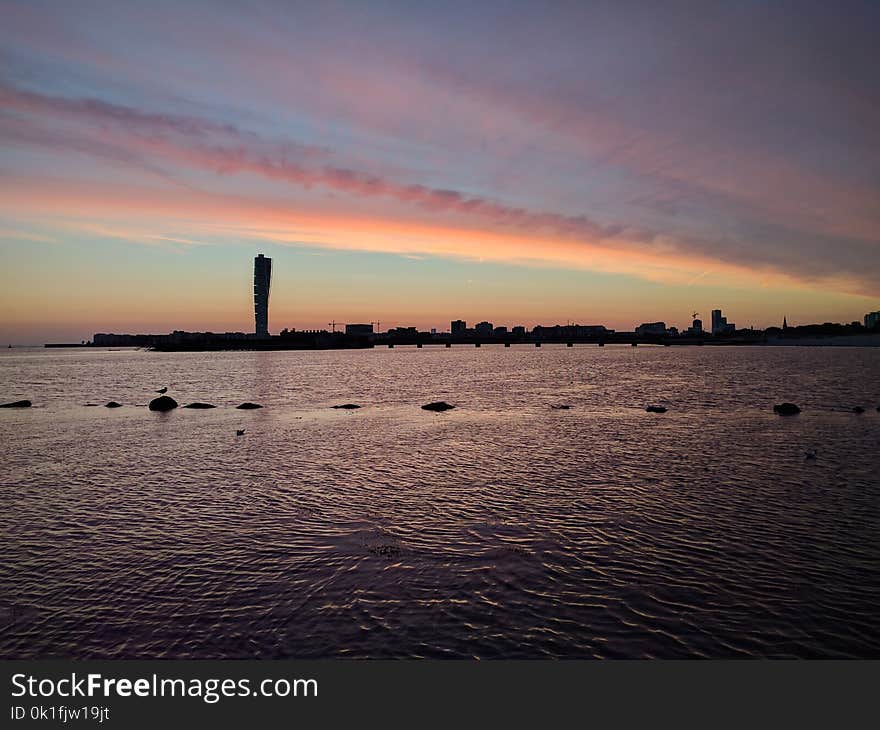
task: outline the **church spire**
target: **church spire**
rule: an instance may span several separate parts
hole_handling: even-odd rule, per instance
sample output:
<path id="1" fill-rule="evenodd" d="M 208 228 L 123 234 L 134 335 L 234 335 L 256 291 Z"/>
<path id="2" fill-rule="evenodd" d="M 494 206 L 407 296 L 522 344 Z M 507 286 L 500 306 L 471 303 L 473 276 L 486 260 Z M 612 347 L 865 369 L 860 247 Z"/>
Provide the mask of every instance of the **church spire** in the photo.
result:
<path id="1" fill-rule="evenodd" d="M 788 325 L 787 324 L 787 319 L 784 315 L 783 325 L 782 328 L 783 330 L 787 330 Z"/>

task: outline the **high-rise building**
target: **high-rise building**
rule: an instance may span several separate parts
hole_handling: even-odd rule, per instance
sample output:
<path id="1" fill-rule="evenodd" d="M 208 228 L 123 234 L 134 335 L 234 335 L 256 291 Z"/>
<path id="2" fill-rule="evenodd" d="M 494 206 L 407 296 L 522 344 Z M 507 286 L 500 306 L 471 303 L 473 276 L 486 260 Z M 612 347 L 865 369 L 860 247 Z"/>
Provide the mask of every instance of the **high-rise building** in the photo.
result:
<path id="1" fill-rule="evenodd" d="M 736 327 L 734 323 L 729 323 L 726 317 L 722 315 L 722 309 L 716 309 L 711 311 L 712 321 L 712 335 L 727 335 L 734 334 L 736 330 Z"/>
<path id="2" fill-rule="evenodd" d="M 880 322 L 880 311 L 876 311 L 865 314 L 864 319 L 864 326 L 869 329 L 877 327 Z"/>
<path id="3" fill-rule="evenodd" d="M 271 277 L 271 269 L 272 259 L 260 254 L 254 259 L 254 301 L 255 323 L 255 332 L 258 337 L 268 337 L 268 314 Z"/>
<path id="4" fill-rule="evenodd" d="M 451 335 L 464 335 L 466 331 L 466 322 L 461 320 L 455 320 L 451 322 Z"/>

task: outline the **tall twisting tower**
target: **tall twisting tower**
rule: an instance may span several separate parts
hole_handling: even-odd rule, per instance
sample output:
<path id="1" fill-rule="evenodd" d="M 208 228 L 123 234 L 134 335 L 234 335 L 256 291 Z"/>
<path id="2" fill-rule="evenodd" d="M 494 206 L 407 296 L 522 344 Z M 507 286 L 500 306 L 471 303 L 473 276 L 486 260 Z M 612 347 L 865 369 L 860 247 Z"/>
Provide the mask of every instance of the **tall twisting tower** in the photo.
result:
<path id="1" fill-rule="evenodd" d="M 268 313 L 271 277 L 271 269 L 272 259 L 260 254 L 254 260 L 254 298 L 255 332 L 258 337 L 268 337 Z"/>

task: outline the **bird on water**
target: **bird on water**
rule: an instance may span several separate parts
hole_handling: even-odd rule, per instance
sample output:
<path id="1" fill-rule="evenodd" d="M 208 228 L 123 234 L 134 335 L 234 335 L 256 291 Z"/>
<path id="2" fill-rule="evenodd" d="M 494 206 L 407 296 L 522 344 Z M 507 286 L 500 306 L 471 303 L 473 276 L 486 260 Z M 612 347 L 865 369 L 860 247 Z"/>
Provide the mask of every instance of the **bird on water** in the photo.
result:
<path id="1" fill-rule="evenodd" d="M 154 392 L 156 392 L 160 394 L 164 394 L 167 392 L 168 388 L 166 387 L 162 387 L 162 388 Z"/>

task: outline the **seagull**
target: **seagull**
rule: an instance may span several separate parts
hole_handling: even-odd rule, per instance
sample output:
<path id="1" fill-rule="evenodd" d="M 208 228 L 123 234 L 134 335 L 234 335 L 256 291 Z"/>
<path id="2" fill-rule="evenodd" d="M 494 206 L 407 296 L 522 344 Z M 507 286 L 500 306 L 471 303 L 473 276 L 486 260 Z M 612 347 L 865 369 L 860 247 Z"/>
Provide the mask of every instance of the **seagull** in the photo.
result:
<path id="1" fill-rule="evenodd" d="M 237 430 L 236 431 L 236 436 L 242 436 L 245 434 L 245 430 L 243 429 L 239 429 Z"/>
<path id="2" fill-rule="evenodd" d="M 156 392 L 160 394 L 162 394 L 166 393 L 168 389 L 167 387 L 164 387 L 154 392 Z"/>

